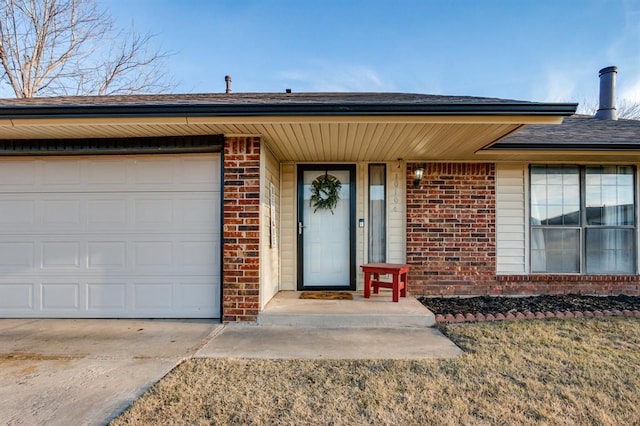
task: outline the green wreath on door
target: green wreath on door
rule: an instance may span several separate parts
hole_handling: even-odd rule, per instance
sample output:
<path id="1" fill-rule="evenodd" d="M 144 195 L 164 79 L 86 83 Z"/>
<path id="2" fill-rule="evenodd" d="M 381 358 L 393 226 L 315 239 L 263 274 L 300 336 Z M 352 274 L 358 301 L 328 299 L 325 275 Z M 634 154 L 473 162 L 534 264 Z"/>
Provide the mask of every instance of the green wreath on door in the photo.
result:
<path id="1" fill-rule="evenodd" d="M 325 173 L 325 175 L 317 177 L 311 184 L 311 193 L 310 206 L 314 208 L 314 213 L 320 210 L 330 210 L 332 214 L 335 214 L 333 210 L 336 206 L 340 198 L 341 182 L 334 176 Z"/>

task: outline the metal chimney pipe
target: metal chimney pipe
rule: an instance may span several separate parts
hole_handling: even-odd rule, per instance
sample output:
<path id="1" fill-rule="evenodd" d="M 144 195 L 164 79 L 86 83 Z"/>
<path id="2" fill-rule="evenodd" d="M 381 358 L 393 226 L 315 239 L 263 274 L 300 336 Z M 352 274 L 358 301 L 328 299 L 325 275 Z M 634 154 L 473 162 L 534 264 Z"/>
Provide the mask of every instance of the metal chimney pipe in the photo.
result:
<path id="1" fill-rule="evenodd" d="M 618 120 L 617 114 L 615 97 L 616 93 L 616 86 L 617 66 L 610 66 L 600 70 L 599 72 L 600 84 L 599 107 L 595 115 L 595 119 L 610 120 Z"/>
<path id="2" fill-rule="evenodd" d="M 225 77 L 226 88 L 225 93 L 228 94 L 232 93 L 231 84 L 232 81 L 231 76 L 227 75 Z"/>

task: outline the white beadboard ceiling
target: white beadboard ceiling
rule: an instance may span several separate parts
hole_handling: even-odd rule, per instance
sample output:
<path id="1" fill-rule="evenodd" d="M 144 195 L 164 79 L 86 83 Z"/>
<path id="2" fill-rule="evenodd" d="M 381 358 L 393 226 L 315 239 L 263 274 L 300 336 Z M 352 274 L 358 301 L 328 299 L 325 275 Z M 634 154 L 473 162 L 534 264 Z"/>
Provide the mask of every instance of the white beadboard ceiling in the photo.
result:
<path id="1" fill-rule="evenodd" d="M 478 151 L 526 124 L 560 124 L 563 118 L 556 116 L 368 116 L 299 117 L 293 116 L 264 117 L 172 117 L 5 119 L 0 121 L 0 139 L 26 139 L 143 137 L 220 134 L 227 136 L 261 136 L 267 143 L 279 161 L 319 162 L 387 161 L 402 158 L 406 160 L 429 161 L 455 160 L 462 161 L 495 160 L 503 155 L 496 151 L 486 151 L 479 156 Z"/>

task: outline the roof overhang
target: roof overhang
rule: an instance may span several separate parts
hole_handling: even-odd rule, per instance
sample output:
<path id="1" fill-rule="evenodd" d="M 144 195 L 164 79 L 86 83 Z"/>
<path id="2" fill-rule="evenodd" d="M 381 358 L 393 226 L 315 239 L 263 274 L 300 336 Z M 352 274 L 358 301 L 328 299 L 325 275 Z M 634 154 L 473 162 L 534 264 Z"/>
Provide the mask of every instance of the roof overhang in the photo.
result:
<path id="1" fill-rule="evenodd" d="M 628 164 L 640 162 L 640 150 L 636 149 L 600 149 L 590 148 L 589 150 L 581 149 L 509 149 L 481 150 L 477 152 L 476 159 L 481 160 L 495 162 L 529 162 L 560 163 L 573 163 L 577 162 L 586 164 L 591 163 L 605 164 L 609 163 L 614 164 Z"/>
<path id="2" fill-rule="evenodd" d="M 280 161 L 321 162 L 383 161 L 399 159 L 425 161 L 479 161 L 478 151 L 527 124 L 560 124 L 565 116 L 575 113 L 576 104 L 503 103 L 489 103 L 418 104 L 412 103 L 375 104 L 371 103 L 307 104 L 106 105 L 0 106 L 0 139 L 61 139 L 159 137 L 190 135 L 261 136 Z"/>
<path id="3" fill-rule="evenodd" d="M 562 126 L 541 126 L 531 125 L 477 152 L 477 157 L 492 161 L 522 161 L 600 163 L 622 163 L 637 162 L 640 158 L 640 121 L 627 119 L 613 120 L 604 120 L 585 115 L 575 115 L 564 120 Z"/>

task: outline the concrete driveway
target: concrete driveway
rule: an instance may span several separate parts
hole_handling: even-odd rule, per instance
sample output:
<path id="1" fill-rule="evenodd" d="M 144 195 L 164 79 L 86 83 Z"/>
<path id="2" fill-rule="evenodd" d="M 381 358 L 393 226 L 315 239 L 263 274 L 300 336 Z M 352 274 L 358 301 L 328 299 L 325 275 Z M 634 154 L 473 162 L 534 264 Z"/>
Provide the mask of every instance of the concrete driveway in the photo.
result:
<path id="1" fill-rule="evenodd" d="M 204 320 L 34 320 L 0 319 L 0 424 L 17 425 L 34 425 L 103 424 L 115 417 L 148 388 L 160 379 L 182 360 L 191 356 L 222 328 L 220 324 Z"/>

